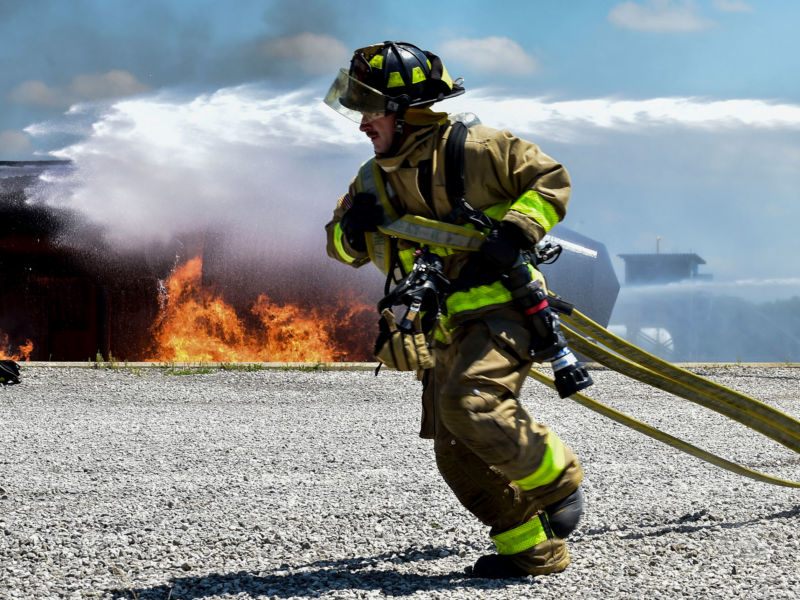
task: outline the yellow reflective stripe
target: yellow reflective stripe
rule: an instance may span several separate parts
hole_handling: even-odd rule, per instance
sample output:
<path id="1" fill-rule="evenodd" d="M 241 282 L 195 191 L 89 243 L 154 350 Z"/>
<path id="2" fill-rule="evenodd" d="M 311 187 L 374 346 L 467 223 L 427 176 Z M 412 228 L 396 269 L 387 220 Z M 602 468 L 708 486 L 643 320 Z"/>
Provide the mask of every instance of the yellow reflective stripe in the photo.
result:
<path id="1" fill-rule="evenodd" d="M 496 220 L 502 220 L 502 219 L 508 211 L 513 202 L 509 201 L 503 203 L 494 205 L 482 211 L 489 217 Z"/>
<path id="2" fill-rule="evenodd" d="M 333 239 L 335 248 L 340 257 L 348 263 L 351 263 L 355 261 L 357 257 L 353 257 L 348 254 L 345 249 L 342 240 L 343 236 L 343 232 L 341 228 L 339 223 L 337 222 L 334 227 L 334 234 Z"/>
<path id="3" fill-rule="evenodd" d="M 417 250 L 416 246 L 398 251 L 398 257 L 404 270 L 404 273 L 408 273 L 412 269 L 414 262 L 414 255 Z M 454 250 L 445 247 L 427 246 L 429 251 L 441 257 L 445 257 L 454 253 Z"/>
<path id="4" fill-rule="evenodd" d="M 453 87 L 453 81 L 446 68 L 442 65 L 441 81 L 445 83 L 448 87 L 451 91 Z"/>
<path id="5" fill-rule="evenodd" d="M 397 87 L 401 87 L 405 85 L 401 75 L 399 72 L 395 71 L 390 73 L 388 79 L 387 88 Z"/>
<path id="6" fill-rule="evenodd" d="M 446 301 L 448 312 L 451 316 L 463 311 L 479 309 L 489 306 L 508 303 L 512 301 L 512 295 L 499 280 L 488 285 L 478 286 L 455 292 L 448 297 Z M 542 273 L 529 264 L 528 267 L 533 279 L 540 281 L 546 290 L 546 282 Z"/>
<path id="7" fill-rule="evenodd" d="M 503 286 L 501 282 L 497 281 L 487 285 L 479 286 L 456 292 L 452 294 L 447 298 L 446 303 L 447 308 L 450 315 L 460 312 L 482 308 L 492 305 L 507 303 L 512 301 L 511 293 Z"/>
<path id="8" fill-rule="evenodd" d="M 412 72 L 412 85 L 426 80 L 426 76 L 420 67 L 413 67 Z"/>
<path id="9" fill-rule="evenodd" d="M 534 518 L 515 528 L 493 536 L 491 537 L 497 548 L 498 554 L 505 555 L 516 554 L 529 549 L 547 540 L 548 536 L 542 524 L 539 516 L 535 516 Z"/>
<path id="10" fill-rule="evenodd" d="M 510 210 L 514 210 L 534 219 L 544 228 L 545 232 L 549 232 L 559 221 L 559 217 L 553 205 L 549 202 L 545 200 L 534 190 L 529 190 L 524 193 L 511 205 Z"/>
<path id="11" fill-rule="evenodd" d="M 557 478 L 563 471 L 566 466 L 566 455 L 563 443 L 556 434 L 551 431 L 548 434 L 545 452 L 539 467 L 530 475 L 520 480 L 514 482 L 524 491 L 529 490 L 549 484 Z"/>
<path id="12" fill-rule="evenodd" d="M 381 54 L 377 54 L 371 58 L 369 62 L 370 66 L 380 69 L 384 68 L 383 67 L 383 62 L 384 58 Z"/>

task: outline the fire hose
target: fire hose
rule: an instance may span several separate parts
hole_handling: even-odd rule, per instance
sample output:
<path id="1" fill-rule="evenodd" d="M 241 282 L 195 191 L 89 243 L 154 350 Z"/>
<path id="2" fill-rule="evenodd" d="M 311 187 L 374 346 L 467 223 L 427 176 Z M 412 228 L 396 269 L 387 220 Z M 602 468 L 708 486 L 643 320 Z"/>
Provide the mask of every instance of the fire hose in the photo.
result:
<path id="1" fill-rule="evenodd" d="M 526 316 L 531 330 L 541 347 L 531 344 L 531 358 L 537 363 L 550 362 L 554 373 L 554 379 L 533 368 L 530 372 L 531 377 L 554 388 L 562 398 L 570 399 L 623 425 L 719 467 L 755 480 L 780 486 L 800 488 L 800 483 L 771 476 L 727 460 L 639 421 L 584 395 L 581 391 L 592 384 L 592 379 L 569 348 L 619 373 L 722 414 L 800 454 L 800 421 L 762 402 L 669 363 L 616 336 L 553 294 L 548 294 L 530 275 L 524 261 L 516 265 L 500 278 L 516 304 Z M 411 311 L 420 309 L 423 301 L 427 301 L 428 318 L 439 313 L 442 297 L 437 289 L 448 280 L 432 275 L 441 274 L 441 261 L 429 252 L 416 253 L 415 267 L 384 301 L 387 306 L 404 302 Z M 534 265 L 554 263 L 561 252 L 561 247 L 547 243 L 536 248 L 529 261 Z M 462 210 L 473 225 L 484 226 L 481 213 L 462 200 Z M 400 236 L 423 244 L 427 239 L 418 236 L 426 230 L 418 226 L 414 237 L 407 233 Z M 477 235 L 478 244 L 464 244 L 463 250 L 476 251 L 482 234 L 467 230 L 470 234 Z M 398 235 L 393 229 L 389 234 Z"/>
<path id="2" fill-rule="evenodd" d="M 800 421 L 764 403 L 669 363 L 616 336 L 578 311 L 574 309 L 570 315 L 562 315 L 565 335 L 570 345 L 578 352 L 617 372 L 720 413 L 780 443 L 800 454 Z M 787 487 L 800 488 L 800 483 L 771 476 L 727 460 L 639 421 L 576 391 L 569 398 L 585 407 L 663 443 L 722 468 L 757 481 Z M 555 381 L 535 368 L 530 371 L 531 377 L 555 389 Z"/>

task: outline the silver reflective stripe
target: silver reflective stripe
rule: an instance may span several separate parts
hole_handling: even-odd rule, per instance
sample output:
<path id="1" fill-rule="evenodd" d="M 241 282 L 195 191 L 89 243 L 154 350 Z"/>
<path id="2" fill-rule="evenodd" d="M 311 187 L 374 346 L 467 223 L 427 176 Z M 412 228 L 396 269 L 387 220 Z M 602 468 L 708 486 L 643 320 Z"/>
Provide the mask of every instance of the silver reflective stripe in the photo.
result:
<path id="1" fill-rule="evenodd" d="M 389 223 L 399 217 L 389 201 L 389 195 L 390 189 L 385 183 L 380 171 L 380 168 L 374 159 L 371 159 L 362 164 L 357 181 L 357 191 L 362 192 L 371 193 L 376 199 L 376 203 L 383 209 L 384 215 L 384 223 Z"/>
<path id="2" fill-rule="evenodd" d="M 384 223 L 390 223 L 398 217 L 389 200 L 389 194 L 391 190 L 386 184 L 380 172 L 380 168 L 373 157 L 361 165 L 356 182 L 356 191 L 373 194 L 378 205 L 383 209 Z M 387 274 L 390 268 L 389 244 L 387 236 L 377 233 L 367 232 L 365 236 L 367 244 L 367 251 L 371 261 L 383 274 Z"/>
<path id="3" fill-rule="evenodd" d="M 480 247 L 486 235 L 472 229 L 415 215 L 405 215 L 399 219 L 387 225 L 379 226 L 379 231 L 383 233 L 414 242 L 444 247 L 456 250 L 475 250 Z"/>
<path id="4" fill-rule="evenodd" d="M 385 276 L 391 267 L 390 262 L 391 258 L 389 255 L 389 238 L 377 232 L 366 232 L 365 236 L 367 244 L 368 253 L 372 261 Z"/>

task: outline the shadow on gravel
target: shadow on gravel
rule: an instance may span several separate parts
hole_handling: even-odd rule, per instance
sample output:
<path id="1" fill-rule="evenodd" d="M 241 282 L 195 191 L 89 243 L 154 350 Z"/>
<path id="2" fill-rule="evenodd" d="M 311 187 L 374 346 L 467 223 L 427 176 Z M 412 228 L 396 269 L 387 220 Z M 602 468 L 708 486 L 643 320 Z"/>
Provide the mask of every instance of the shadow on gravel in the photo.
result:
<path id="1" fill-rule="evenodd" d="M 735 529 L 743 527 L 750 527 L 755 524 L 776 519 L 788 519 L 800 516 L 800 505 L 793 508 L 757 518 L 733 522 L 725 522 L 719 517 L 714 516 L 706 510 L 702 510 L 689 514 L 663 524 L 667 526 L 648 532 L 632 532 L 620 536 L 621 539 L 638 539 L 661 536 L 671 533 L 690 533 L 716 527 L 723 529 Z M 607 534 L 612 530 L 606 528 L 587 530 L 580 535 L 570 538 L 573 542 L 584 536 L 588 537 Z M 630 531 L 633 527 L 624 526 L 614 530 L 620 532 Z M 637 529 L 642 527 L 637 525 Z"/>
<path id="2" fill-rule="evenodd" d="M 348 590 L 381 591 L 386 596 L 407 596 L 420 591 L 451 590 L 455 587 L 482 590 L 503 588 L 509 583 L 501 580 L 473 579 L 463 571 L 431 575 L 398 572 L 391 570 L 391 562 L 400 559 L 402 563 L 439 560 L 439 552 L 449 548 L 428 548 L 422 551 L 417 548 L 398 553 L 333 561 L 318 561 L 302 565 L 283 565 L 279 568 L 257 572 L 245 571 L 224 574 L 214 573 L 205 575 L 172 578 L 169 583 L 150 587 L 107 590 L 114 600 L 128 599 L 191 600 L 226 594 L 245 594 L 255 598 L 267 596 L 282 598 L 319 594 L 327 591 Z"/>

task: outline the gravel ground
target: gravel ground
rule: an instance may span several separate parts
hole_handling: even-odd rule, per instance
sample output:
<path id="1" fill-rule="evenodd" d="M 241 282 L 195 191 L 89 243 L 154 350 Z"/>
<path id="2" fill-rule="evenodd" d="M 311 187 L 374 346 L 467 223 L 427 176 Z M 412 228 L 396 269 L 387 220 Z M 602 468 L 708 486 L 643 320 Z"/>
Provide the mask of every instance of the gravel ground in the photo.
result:
<path id="1" fill-rule="evenodd" d="M 431 442 L 417 438 L 419 385 L 409 374 L 305 370 L 215 371 L 207 374 L 170 375 L 163 369 L 41 368 L 24 368 L 22 384 L 0 389 L 0 598 L 204 599 L 209 598 L 648 598 L 797 598 L 800 587 L 800 490 L 758 483 L 713 467 L 607 420 L 531 381 L 521 400 L 538 419 L 552 426 L 580 455 L 585 469 L 586 515 L 569 542 L 574 563 L 562 574 L 512 581 L 469 579 L 464 569 L 491 547 L 486 530 L 459 505 L 436 473 Z M 588 395 L 723 456 L 780 477 L 800 480 L 800 456 L 711 412 L 604 370 L 593 370 L 596 383 Z M 800 417 L 800 369 L 735 366 L 696 371 Z"/>

